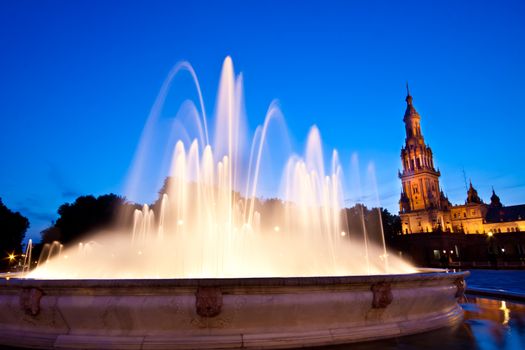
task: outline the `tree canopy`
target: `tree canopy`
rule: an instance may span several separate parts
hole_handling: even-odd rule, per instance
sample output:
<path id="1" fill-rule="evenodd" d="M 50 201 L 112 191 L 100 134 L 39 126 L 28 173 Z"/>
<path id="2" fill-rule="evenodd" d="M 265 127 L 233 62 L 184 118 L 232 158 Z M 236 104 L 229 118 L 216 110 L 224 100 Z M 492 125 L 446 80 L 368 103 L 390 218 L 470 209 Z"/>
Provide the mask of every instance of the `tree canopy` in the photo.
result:
<path id="1" fill-rule="evenodd" d="M 128 205 L 124 198 L 113 194 L 109 194 L 96 197 L 90 195 L 78 197 L 73 203 L 66 203 L 60 206 L 58 210 L 59 217 L 53 225 L 41 232 L 43 243 L 50 243 L 54 241 L 59 241 L 64 244 L 81 239 L 84 235 L 93 231 L 109 227 L 116 221 L 120 209 Z"/>
<path id="2" fill-rule="evenodd" d="M 378 235 L 383 234 L 387 244 L 391 241 L 394 236 L 398 235 L 401 231 L 401 222 L 399 216 L 390 213 L 387 209 L 381 208 L 368 208 L 362 204 L 357 204 L 351 208 L 347 208 L 345 212 L 349 231 L 352 232 L 363 232 L 364 228 L 371 239 L 378 242 L 382 238 Z M 381 220 L 379 217 L 379 212 L 381 215 Z"/>
<path id="3" fill-rule="evenodd" d="M 29 226 L 29 222 L 27 218 L 23 216 L 18 212 L 14 212 L 5 206 L 0 197 L 0 254 L 5 255 L 9 253 L 22 251 L 22 243 L 26 232 Z M 0 266 L 4 267 L 9 263 L 5 259 L 1 259 Z"/>
<path id="4" fill-rule="evenodd" d="M 95 197 L 91 195 L 78 197 L 73 203 L 66 203 L 60 206 L 58 210 L 59 217 L 53 225 L 42 232 L 42 243 L 49 243 L 56 241 L 66 244 L 82 239 L 85 235 L 94 231 L 112 227 L 118 216 L 120 225 L 132 225 L 133 209 L 141 209 L 139 205 L 128 202 L 122 197 L 112 194 Z M 344 230 L 348 229 L 349 233 L 360 235 L 366 232 L 370 240 L 382 244 L 383 233 L 387 243 L 402 230 L 399 217 L 390 213 L 384 208 L 368 208 L 361 204 L 357 204 L 353 207 L 343 209 L 342 224 Z M 264 218 L 276 217 L 275 213 L 283 209 L 284 201 L 273 198 L 264 200 L 259 199 L 255 200 L 255 210 L 261 213 Z M 158 211 L 160 207 L 162 195 L 167 192 L 171 178 L 167 177 L 155 202 L 150 205 L 152 209 Z M 263 220 L 261 224 L 263 228 L 271 229 L 276 224 L 270 220 Z M 234 203 L 241 205 L 239 193 L 234 193 Z"/>

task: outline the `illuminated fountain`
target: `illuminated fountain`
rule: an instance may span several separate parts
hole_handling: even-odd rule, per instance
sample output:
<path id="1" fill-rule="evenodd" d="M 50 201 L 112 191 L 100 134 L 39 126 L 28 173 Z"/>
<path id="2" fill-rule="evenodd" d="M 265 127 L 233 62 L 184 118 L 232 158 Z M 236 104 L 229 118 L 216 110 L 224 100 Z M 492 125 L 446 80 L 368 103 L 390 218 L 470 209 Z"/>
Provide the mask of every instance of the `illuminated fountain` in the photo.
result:
<path id="1" fill-rule="evenodd" d="M 214 143 L 210 147 L 204 105 L 200 114 L 195 107 L 182 110 L 186 117 L 188 113 L 197 131 L 194 139 L 181 129 L 180 115 L 173 124 L 174 132 L 184 135 L 187 143 L 179 140 L 173 145 L 169 171 L 170 179 L 154 209 L 146 205 L 134 213 L 132 229 L 121 232 L 104 233 L 63 252 L 59 244 L 52 245 L 44 253 L 45 259 L 28 277 L 51 279 L 66 278 L 189 278 L 339 276 L 415 272 L 413 268 L 396 257 L 387 257 L 384 246 L 367 245 L 366 232 L 349 232 L 343 213 L 343 197 L 341 170 L 336 151 L 332 153 L 329 170 L 325 171 L 325 164 L 319 131 L 314 126 L 309 133 L 304 158 L 292 154 L 283 165 L 284 169 L 269 176 L 281 177 L 281 201 L 274 201 L 271 208 L 265 212 L 256 196 L 260 179 L 264 147 L 272 141 L 267 139 L 269 125 L 283 118 L 276 102 L 270 105 L 263 125 L 258 128 L 251 142 L 246 142 L 244 132 L 246 123 L 242 107 L 242 77 L 235 77 L 231 59 L 227 58 L 224 63 L 218 96 Z M 165 86 L 148 121 L 137 159 L 137 166 L 131 174 L 130 194 L 141 187 L 140 176 L 148 159 L 145 149 L 155 136 L 149 129 L 158 118 L 167 91 Z M 187 63 L 175 67 L 175 73 L 181 68 L 194 72 Z"/>
<path id="2" fill-rule="evenodd" d="M 247 143 L 243 99 L 242 76 L 235 76 L 231 59 L 225 58 L 217 100 L 214 144 L 210 142 L 204 105 L 196 75 L 188 62 L 174 66 L 163 86 L 146 124 L 129 181 L 128 193 L 132 198 L 148 177 L 149 159 L 161 113 L 173 79 L 181 69 L 190 73 L 197 88 L 200 108 L 185 102 L 171 128 L 172 151 L 167 181 L 156 203 L 134 211 L 132 226 L 92 235 L 91 240 L 66 249 L 56 242 L 44 250 L 38 267 L 21 279 L 3 280 L 0 295 L 0 343 L 27 347 L 62 348 L 102 347 L 107 348 L 196 348 L 251 347 L 277 348 L 334 344 L 415 333 L 455 323 L 462 315 L 456 299 L 464 289 L 463 274 L 421 272 L 386 251 L 384 238 L 373 244 L 365 228 L 359 232 L 349 232 L 344 215 L 341 167 L 335 150 L 327 172 L 319 132 L 314 126 L 309 133 L 304 158 L 292 154 L 282 165 L 279 200 L 263 202 L 257 198 L 261 178 L 276 175 L 263 173 L 268 131 L 272 124 L 283 120 L 276 102 L 270 105 L 262 126 L 257 128 L 251 141 Z M 192 121 L 186 129 L 179 121 L 184 118 Z"/>

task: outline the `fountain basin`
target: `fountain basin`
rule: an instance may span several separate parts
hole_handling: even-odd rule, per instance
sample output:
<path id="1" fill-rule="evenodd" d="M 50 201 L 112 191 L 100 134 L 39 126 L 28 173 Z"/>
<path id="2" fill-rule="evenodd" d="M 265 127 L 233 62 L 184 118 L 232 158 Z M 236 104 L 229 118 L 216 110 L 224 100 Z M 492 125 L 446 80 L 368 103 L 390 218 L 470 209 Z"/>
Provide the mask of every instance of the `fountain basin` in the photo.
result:
<path id="1" fill-rule="evenodd" d="M 49 349 L 103 348 L 108 349 L 163 349 L 286 348 L 338 344 L 394 337 L 427 331 L 455 324 L 464 317 L 456 299 L 464 292 L 464 279 L 469 272 L 452 273 L 424 271 L 416 274 L 331 277 L 198 279 L 108 280 L 46 280 L 12 279 L 0 281 L 0 345 Z"/>

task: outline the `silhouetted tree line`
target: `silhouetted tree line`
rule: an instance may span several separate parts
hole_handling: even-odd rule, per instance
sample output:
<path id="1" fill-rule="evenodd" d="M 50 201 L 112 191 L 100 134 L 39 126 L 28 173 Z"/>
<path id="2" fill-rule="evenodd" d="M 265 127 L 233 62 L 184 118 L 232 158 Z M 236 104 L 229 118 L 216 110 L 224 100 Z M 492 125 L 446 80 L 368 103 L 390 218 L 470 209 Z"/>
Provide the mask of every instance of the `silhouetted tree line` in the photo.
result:
<path id="1" fill-rule="evenodd" d="M 97 197 L 91 196 L 78 197 L 74 203 L 63 204 L 58 210 L 59 217 L 53 225 L 42 232 L 42 243 L 50 243 L 54 241 L 59 241 L 64 244 L 80 240 L 87 234 L 94 231 L 109 228 L 117 222 L 121 224 L 125 222 L 131 225 L 133 209 L 141 209 L 139 205 L 127 202 L 124 198 L 112 194 Z M 390 213 L 386 209 L 368 208 L 360 203 L 353 207 L 344 209 L 343 218 L 350 233 L 359 234 L 366 230 L 371 240 L 379 240 L 382 222 L 385 239 L 388 241 L 402 230 L 399 217 Z M 254 206 L 256 211 L 260 212 L 263 218 L 277 218 L 272 214 L 281 211 L 284 205 L 281 200 L 273 198 L 265 200 L 257 199 Z M 280 223 L 264 219 L 261 223 L 262 229 L 271 229 Z M 166 185 L 159 193 L 159 199 L 150 205 L 154 210 L 158 210 L 160 206 L 160 199 L 165 192 Z M 234 201 L 242 211 L 240 195 L 236 194 Z M 381 212 L 381 221 L 378 219 Z"/>
<path id="2" fill-rule="evenodd" d="M 57 211 L 59 217 L 52 225 L 41 232 L 42 244 L 48 243 L 59 241 L 64 244 L 82 240 L 86 235 L 98 230 L 109 229 L 116 225 L 131 225 L 134 209 L 141 209 L 140 205 L 126 201 L 124 197 L 113 194 L 108 194 L 96 197 L 91 195 L 78 197 L 74 202 L 62 204 Z M 401 224 L 399 216 L 389 213 L 386 209 L 368 208 L 360 203 L 351 208 L 345 208 L 342 217 L 343 227 L 347 227 L 350 234 L 359 235 L 366 230 L 371 240 L 377 240 L 381 231 L 382 222 L 385 239 L 388 243 L 393 237 L 401 232 Z M 13 252 L 20 254 L 23 250 L 23 241 L 29 225 L 28 219 L 17 212 L 12 211 L 6 207 L 0 198 L 0 254 L 4 254 L 4 257 Z M 263 218 L 277 218 L 273 214 L 282 211 L 284 203 L 281 199 L 255 199 L 254 209 L 260 213 Z M 159 192 L 158 199 L 150 205 L 154 210 L 158 210 L 162 196 L 166 192 L 169 185 L 169 177 Z M 239 210 L 243 210 L 244 201 L 239 193 L 233 193 L 233 201 Z M 262 219 L 261 225 L 263 229 L 271 229 L 280 223 Z M 5 270 L 9 265 L 9 259 L 1 258 L 0 263 L 0 269 Z M 34 256 L 38 256 L 41 244 L 34 247 Z"/>
<path id="3" fill-rule="evenodd" d="M 110 228 L 114 225 L 122 218 L 121 222 L 129 222 L 128 218 L 132 215 L 133 210 L 139 206 L 128 202 L 122 197 L 112 194 L 108 194 L 95 197 L 91 195 L 78 197 L 73 203 L 66 203 L 60 206 L 58 210 L 59 218 L 48 228 L 41 232 L 42 238 L 42 243 L 50 243 L 54 241 L 59 241 L 64 244 L 80 240 L 87 234 L 97 230 Z"/>
<path id="4" fill-rule="evenodd" d="M 10 261 L 4 257 L 13 252 L 20 252 L 22 249 L 22 243 L 26 232 L 29 226 L 29 222 L 27 218 L 23 216 L 18 212 L 14 212 L 7 208 L 0 197 L 0 260 L 0 269 L 5 270 L 9 265 Z"/>
<path id="5" fill-rule="evenodd" d="M 399 216 L 392 214 L 385 208 L 368 208 L 362 204 L 356 204 L 354 207 L 344 209 L 349 232 L 358 233 L 362 233 L 366 230 L 367 233 L 371 235 L 371 239 L 377 241 L 381 239 L 380 234 L 383 233 L 387 245 L 397 235 L 401 233 L 401 221 Z"/>
<path id="6" fill-rule="evenodd" d="M 59 218 L 48 228 L 42 231 L 42 243 L 49 243 L 56 241 L 66 244 L 81 240 L 87 234 L 97 230 L 107 229 L 117 224 L 123 224 L 132 225 L 133 210 L 142 208 L 141 206 L 127 201 L 122 197 L 112 194 L 95 197 L 91 195 L 78 197 L 73 203 L 66 203 L 60 206 L 58 210 Z M 399 217 L 390 213 L 386 209 L 368 208 L 360 203 L 353 207 L 344 209 L 342 217 L 344 227 L 348 227 L 349 232 L 358 235 L 362 233 L 364 227 L 372 240 L 381 232 L 381 222 L 378 217 L 380 212 L 385 237 L 387 241 L 395 235 L 401 232 L 401 223 Z M 254 208 L 267 220 L 262 220 L 261 225 L 263 229 L 271 229 L 280 222 L 272 222 L 266 218 L 277 218 L 278 216 L 273 213 L 282 212 L 284 202 L 279 199 L 272 198 L 267 200 L 255 199 Z M 159 191 L 157 200 L 151 203 L 150 207 L 157 212 L 159 211 L 163 194 L 167 193 L 171 178 L 167 177 Z M 233 195 L 233 202 L 238 210 L 244 210 L 244 200 L 236 191 Z M 189 192 L 196 189 L 191 186 L 187 187 Z"/>
<path id="7" fill-rule="evenodd" d="M 399 216 L 390 213 L 387 209 L 381 208 L 368 208 L 362 204 L 357 204 L 353 207 L 344 209 L 342 227 L 346 227 L 350 233 L 362 233 L 364 229 L 369 233 L 378 235 L 377 234 L 381 233 L 381 224 L 382 222 L 384 235 L 387 242 L 391 240 L 394 236 L 401 233 L 401 221 Z M 280 199 L 276 198 L 264 199 L 256 198 L 254 205 L 254 210 L 260 213 L 266 220 L 260 223 L 263 229 L 270 229 L 279 224 L 279 215 L 274 214 L 283 212 L 284 202 Z M 167 177 L 158 193 L 158 199 L 150 206 L 157 212 L 160 207 L 163 194 L 168 193 L 168 189 L 171 184 L 172 178 Z M 243 210 L 244 201 L 239 192 L 232 193 L 234 205 Z M 190 185 L 188 189 L 189 192 L 197 190 Z M 268 218 L 273 218 L 275 222 L 268 220 Z M 381 213 L 381 221 L 379 218 L 379 213 Z"/>

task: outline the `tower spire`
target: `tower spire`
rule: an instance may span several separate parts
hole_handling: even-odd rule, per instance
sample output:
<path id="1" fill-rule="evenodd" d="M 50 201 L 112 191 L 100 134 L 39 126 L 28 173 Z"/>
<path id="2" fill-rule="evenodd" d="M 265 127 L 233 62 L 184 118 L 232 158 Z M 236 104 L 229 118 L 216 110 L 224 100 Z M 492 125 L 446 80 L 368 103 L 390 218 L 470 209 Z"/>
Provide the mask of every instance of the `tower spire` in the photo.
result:
<path id="1" fill-rule="evenodd" d="M 406 88 L 407 92 L 406 101 L 408 105 L 412 105 L 412 96 L 410 94 L 408 80 L 406 83 Z"/>
<path id="2" fill-rule="evenodd" d="M 403 188 L 399 202 L 403 233 L 415 232 L 432 231 L 441 225 L 441 229 L 453 230 L 449 222 L 446 226 L 443 220 L 444 213 L 451 205 L 448 199 L 441 190 L 439 182 L 440 172 L 434 166 L 432 149 L 425 142 L 421 132 L 420 121 L 421 117 L 414 107 L 408 81 L 406 81 L 406 109 L 403 119 L 406 133 L 405 144 L 401 151 L 401 160 L 403 167 L 403 171 L 399 173 Z M 433 217 L 435 210 L 438 214 L 437 219 Z M 423 217 L 419 216 L 422 211 L 426 211 Z"/>
<path id="3" fill-rule="evenodd" d="M 503 207 L 502 203 L 501 202 L 499 197 L 495 192 L 493 185 L 492 188 L 492 193 L 490 206 L 492 207 L 499 208 Z"/>

